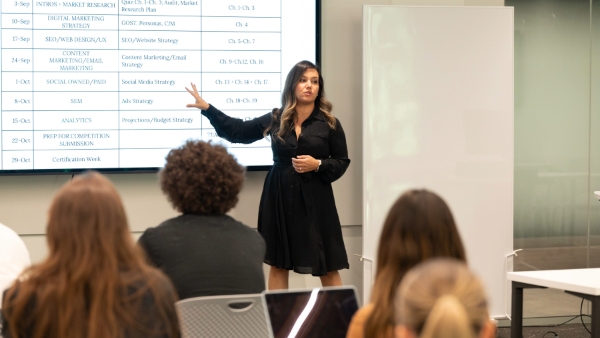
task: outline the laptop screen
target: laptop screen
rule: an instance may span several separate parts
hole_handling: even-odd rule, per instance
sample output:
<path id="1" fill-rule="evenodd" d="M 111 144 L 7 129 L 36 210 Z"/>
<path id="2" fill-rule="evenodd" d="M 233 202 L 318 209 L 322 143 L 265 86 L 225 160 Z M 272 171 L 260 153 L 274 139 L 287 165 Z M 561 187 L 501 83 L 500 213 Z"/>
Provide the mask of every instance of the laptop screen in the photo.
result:
<path id="1" fill-rule="evenodd" d="M 336 338 L 344 338 L 353 315 L 358 309 L 358 303 L 355 289 L 350 287 L 318 289 L 302 291 L 268 292 L 263 293 L 272 332 L 275 338 L 327 337 Z"/>

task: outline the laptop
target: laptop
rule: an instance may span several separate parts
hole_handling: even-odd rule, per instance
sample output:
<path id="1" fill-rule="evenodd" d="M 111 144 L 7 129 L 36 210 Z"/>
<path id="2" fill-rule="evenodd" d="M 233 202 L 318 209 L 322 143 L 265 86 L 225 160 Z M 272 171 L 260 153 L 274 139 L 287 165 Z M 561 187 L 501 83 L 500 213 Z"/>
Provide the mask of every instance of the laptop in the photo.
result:
<path id="1" fill-rule="evenodd" d="M 262 296 L 271 337 L 278 338 L 301 338 L 305 337 L 316 338 L 322 337 L 335 338 L 345 338 L 352 317 L 359 307 L 359 303 L 356 288 L 352 286 L 345 286 L 341 287 L 331 287 L 300 290 L 264 291 Z"/>

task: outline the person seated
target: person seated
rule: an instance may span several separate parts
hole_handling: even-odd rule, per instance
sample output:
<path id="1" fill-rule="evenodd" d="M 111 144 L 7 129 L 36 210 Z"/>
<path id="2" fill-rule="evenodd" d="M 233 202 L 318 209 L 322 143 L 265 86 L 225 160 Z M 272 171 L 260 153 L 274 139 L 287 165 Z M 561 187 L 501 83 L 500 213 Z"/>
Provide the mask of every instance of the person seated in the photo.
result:
<path id="1" fill-rule="evenodd" d="M 132 239 L 125 212 L 120 196 L 110 181 L 101 174 L 90 172 L 75 177 L 61 188 L 54 198 L 50 207 L 46 232 L 49 254 L 44 261 L 27 269 L 15 283 L 6 291 L 2 308 L 3 322 L 2 332 L 5 338 L 75 338 L 134 337 L 173 338 L 180 337 L 177 313 L 175 309 L 176 293 L 168 278 L 157 269 L 147 265 L 143 254 Z"/>
<path id="2" fill-rule="evenodd" d="M 346 338 L 358 338 L 362 337 L 373 338 L 393 338 L 394 324 L 394 308 L 393 303 L 397 286 L 408 271 L 416 265 L 428 259 L 436 257 L 449 257 L 458 259 L 466 262 L 465 251 L 451 212 L 443 199 L 434 193 L 426 190 L 410 190 L 401 195 L 391 208 L 384 223 L 379 242 L 376 265 L 377 269 L 371 296 L 371 303 L 363 307 L 353 316 Z"/>
<path id="3" fill-rule="evenodd" d="M 405 275 L 396 292 L 395 308 L 396 338 L 494 338 L 496 329 L 495 325 L 490 320 L 484 288 L 481 282 L 468 268 L 465 263 L 452 259 L 433 259 L 419 265 L 412 269 Z"/>
<path id="4" fill-rule="evenodd" d="M 162 270 L 173 282 L 181 299 L 204 296 L 259 293 L 266 289 L 262 264 L 266 250 L 265 242 L 259 233 L 229 216 L 225 213 L 235 206 L 244 181 L 245 170 L 223 146 L 200 141 L 188 141 L 185 145 L 170 152 L 166 158 L 166 165 L 160 173 L 160 186 L 175 209 L 183 214 L 165 221 L 156 227 L 147 229 L 140 238 L 138 242 L 145 251 L 151 263 Z"/>
<path id="5" fill-rule="evenodd" d="M 4 291 L 14 282 L 24 269 L 30 266 L 31 264 L 29 253 L 24 243 L 17 233 L 8 227 L 0 223 L 0 310 L 2 307 L 2 296 Z"/>

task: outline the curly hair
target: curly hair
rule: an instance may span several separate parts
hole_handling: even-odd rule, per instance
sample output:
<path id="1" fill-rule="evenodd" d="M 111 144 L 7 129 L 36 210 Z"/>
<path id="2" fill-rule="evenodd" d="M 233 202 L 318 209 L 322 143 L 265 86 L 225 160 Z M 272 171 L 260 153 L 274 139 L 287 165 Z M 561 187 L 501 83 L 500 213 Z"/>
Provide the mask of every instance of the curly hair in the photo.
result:
<path id="1" fill-rule="evenodd" d="M 166 164 L 160 173 L 160 185 L 163 192 L 176 210 L 186 214 L 213 215 L 222 215 L 235 206 L 238 201 L 238 195 L 243 185 L 245 168 L 236 161 L 235 157 L 228 153 L 225 147 L 202 141 L 188 141 L 181 147 L 170 151 L 166 158 Z"/>

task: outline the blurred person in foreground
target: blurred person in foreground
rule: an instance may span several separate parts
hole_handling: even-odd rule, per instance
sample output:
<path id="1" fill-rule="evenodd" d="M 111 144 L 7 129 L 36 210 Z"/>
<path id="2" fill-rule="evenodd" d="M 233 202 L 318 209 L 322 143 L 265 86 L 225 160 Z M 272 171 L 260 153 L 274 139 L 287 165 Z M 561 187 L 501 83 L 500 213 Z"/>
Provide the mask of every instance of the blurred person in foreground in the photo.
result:
<path id="1" fill-rule="evenodd" d="M 395 308 L 396 338 L 494 338 L 496 329 L 495 325 L 490 320 L 484 288 L 481 282 L 468 268 L 464 263 L 451 259 L 433 259 L 419 265 L 408 272 L 402 281 L 398 289 L 395 302 Z"/>
<path id="2" fill-rule="evenodd" d="M 160 186 L 174 208 L 183 214 L 177 217 L 166 220 L 156 227 L 147 229 L 138 242 L 145 251 L 151 263 L 162 270 L 173 282 L 181 299 L 204 296 L 259 293 L 266 289 L 262 264 L 266 249 L 265 242 L 257 231 L 237 221 L 225 213 L 235 206 L 244 181 L 245 170 L 223 146 L 201 141 L 188 141 L 185 145 L 170 152 L 166 158 L 166 165 L 160 173 Z"/>
<path id="3" fill-rule="evenodd" d="M 149 266 L 145 263 L 143 254 L 135 244 L 131 236 L 124 208 L 118 192 L 107 178 L 97 173 L 91 172 L 77 176 L 62 187 L 53 199 L 48 215 L 47 234 L 49 253 L 44 261 L 27 269 L 5 294 L 2 310 L 3 318 L 2 332 L 5 338 L 124 338 L 132 337 L 171 338 L 180 336 L 177 316 L 174 304 L 177 300 L 175 292 L 170 282 L 159 270 Z"/>
<path id="4" fill-rule="evenodd" d="M 401 195 L 391 208 L 384 223 L 379 242 L 376 265 L 377 269 L 371 296 L 371 302 L 359 310 L 352 319 L 347 336 L 349 338 L 393 338 L 394 322 L 394 300 L 398 284 L 409 270 L 418 264 L 431 258 L 440 257 L 446 257 L 458 259 L 466 262 L 465 251 L 451 212 L 444 200 L 436 194 L 427 190 L 410 190 Z"/>
<path id="5" fill-rule="evenodd" d="M 29 253 L 24 243 L 17 233 L 10 228 L 0 223 L 0 310 L 2 307 L 2 296 L 4 291 L 13 283 L 23 270 L 31 265 Z"/>

